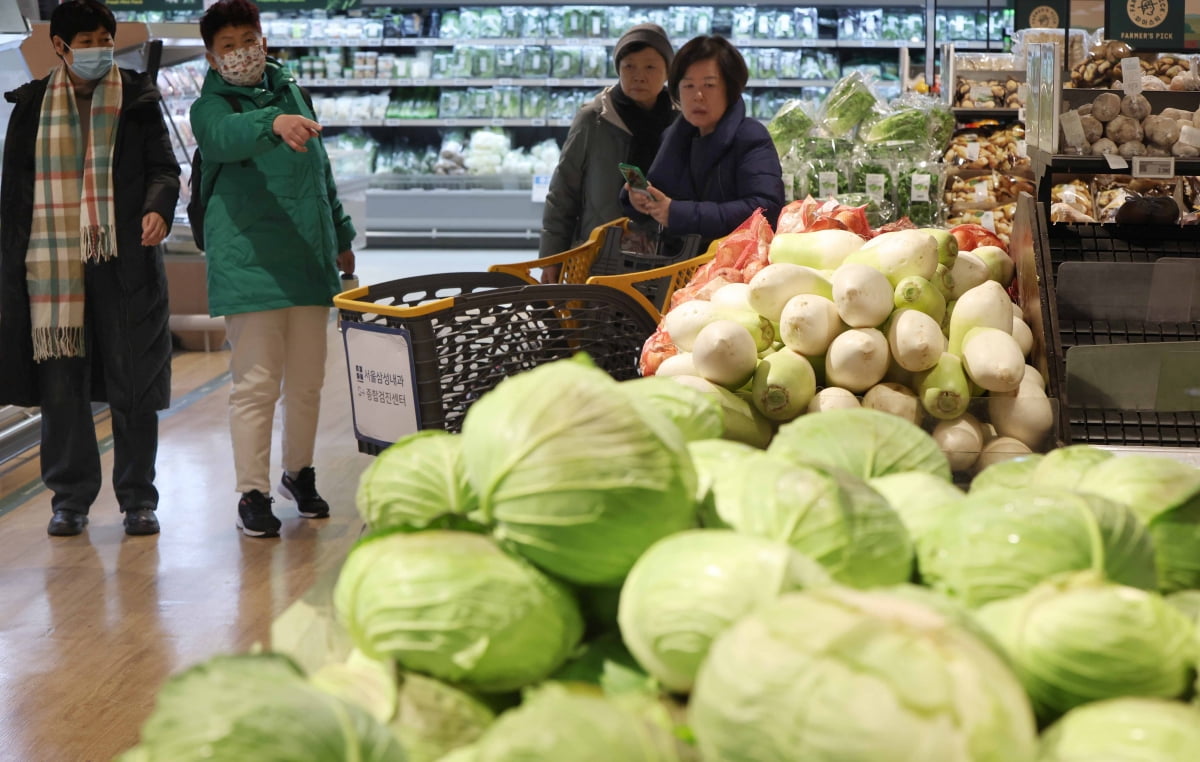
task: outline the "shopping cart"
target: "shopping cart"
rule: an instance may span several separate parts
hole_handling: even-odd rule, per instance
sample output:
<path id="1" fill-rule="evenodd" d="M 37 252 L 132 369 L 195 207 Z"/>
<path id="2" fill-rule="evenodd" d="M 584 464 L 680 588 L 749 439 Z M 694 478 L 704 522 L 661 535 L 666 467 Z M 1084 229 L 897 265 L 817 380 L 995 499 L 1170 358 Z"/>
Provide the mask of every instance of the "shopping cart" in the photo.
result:
<path id="1" fill-rule="evenodd" d="M 534 260 L 491 266 L 490 272 L 509 274 L 531 284 L 539 283 L 533 272 L 556 266 L 560 267 L 558 279 L 560 283 L 607 285 L 629 293 L 657 322 L 668 305 L 672 292 L 689 281 L 697 268 L 713 258 L 717 244 L 716 240 L 703 255 L 698 251 L 700 236 L 691 234 L 678 240 L 671 255 L 649 254 L 626 250 L 621 246 L 630 228 L 629 218 L 621 218 L 595 228 L 583 244 L 562 253 Z"/>
<path id="2" fill-rule="evenodd" d="M 641 345 L 656 328 L 656 319 L 628 293 L 612 287 L 592 284 L 530 285 L 510 274 L 488 272 L 444 274 L 403 279 L 344 292 L 333 299 L 340 313 L 351 394 L 353 422 L 360 451 L 374 455 L 398 439 L 421 429 L 459 431 L 469 405 L 505 378 L 548 362 L 583 352 L 616 379 L 634 378 Z"/>

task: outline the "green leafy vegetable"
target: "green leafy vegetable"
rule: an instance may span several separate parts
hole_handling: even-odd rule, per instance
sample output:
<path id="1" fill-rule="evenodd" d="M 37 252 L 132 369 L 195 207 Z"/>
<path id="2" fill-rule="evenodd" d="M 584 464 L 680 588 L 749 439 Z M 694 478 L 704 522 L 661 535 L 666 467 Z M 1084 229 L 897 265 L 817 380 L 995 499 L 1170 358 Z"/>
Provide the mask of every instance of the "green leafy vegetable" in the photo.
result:
<path id="1" fill-rule="evenodd" d="M 892 473 L 911 471 L 923 471 L 950 481 L 951 472 L 948 460 L 931 436 L 915 425 L 895 415 L 870 409 L 839 409 L 801 417 L 780 427 L 767 451 L 795 463 L 807 463 L 841 469 L 864 480 Z"/>
<path id="2" fill-rule="evenodd" d="M 557 361 L 507 379 L 469 408 L 463 427 L 463 458 L 468 475 L 480 498 L 479 520 L 495 526 L 495 536 L 550 573 L 582 585 L 618 585 L 640 555 L 658 539 L 695 525 L 695 474 L 685 442 L 676 424 L 645 406 L 632 405 L 611 378 L 601 370 L 573 361 Z"/>
<path id="3" fill-rule="evenodd" d="M 833 137 L 843 137 L 850 134 L 869 117 L 878 102 L 862 74 L 858 72 L 851 72 L 836 83 L 824 101 L 820 122 L 825 130 Z"/>
<path id="4" fill-rule="evenodd" d="M 687 442 L 719 438 L 724 428 L 724 414 L 720 403 L 712 396 L 676 382 L 669 378 L 652 376 L 624 382 L 618 387 L 637 404 L 647 404 L 675 423 Z"/>
<path id="5" fill-rule="evenodd" d="M 1129 697 L 1096 702 L 1071 710 L 1043 735 L 1039 762 L 1097 762 L 1103 760 L 1138 762 L 1177 762 L 1200 759 L 1200 710 L 1182 703 L 1152 698 Z"/>
<path id="6" fill-rule="evenodd" d="M 714 484 L 715 505 L 720 521 L 740 532 L 786 543 L 824 566 L 837 581 L 860 588 L 905 582 L 912 574 L 913 552 L 911 540 L 898 515 L 881 495 L 851 474 L 813 464 L 782 459 L 767 453 L 755 453 L 738 460 L 736 466 L 718 474 Z M 806 417 L 821 418 L 829 413 Z"/>
<path id="7" fill-rule="evenodd" d="M 466 526 L 466 515 L 476 509 L 479 500 L 467 480 L 461 457 L 461 438 L 457 435 L 439 430 L 426 430 L 403 438 L 379 454 L 360 478 L 356 499 L 359 514 L 371 528 L 378 531 L 394 528 L 421 529 L 451 520 Z"/>
<path id="8" fill-rule="evenodd" d="M 428 531 L 415 534 L 395 533 L 369 538 L 353 548 L 342 568 L 333 596 L 338 615 L 359 648 L 369 656 L 394 659 L 403 667 L 485 691 L 509 691 L 543 679 L 561 665 L 581 638 L 583 626 L 578 606 L 568 591 L 527 563 L 504 553 L 488 538 L 467 532 Z"/>
<path id="9" fill-rule="evenodd" d="M 1050 720 L 1075 707 L 1094 701 L 1130 695 L 1175 698 L 1189 689 L 1194 674 L 1196 643 L 1194 624 L 1156 593 L 1109 583 L 1094 573 L 1086 572 L 1043 583 L 1021 596 L 989 604 L 978 612 L 980 622 L 992 632 L 1008 652 L 1040 718 Z"/>
<path id="10" fill-rule="evenodd" d="M 640 559 L 629 576 L 622 591 L 619 619 L 623 638 L 640 663 L 668 690 L 683 693 L 690 691 L 697 672 L 713 640 L 746 613 L 783 593 L 830 582 L 829 575 L 821 566 L 780 542 L 719 530 L 698 530 L 670 536 L 656 544 Z"/>
<path id="11" fill-rule="evenodd" d="M 1035 733 L 1029 702 L 1012 672 L 990 647 L 932 607 L 888 593 L 828 587 L 784 595 L 749 614 L 717 639 L 700 671 L 688 710 L 702 758 L 730 762 L 861 762 L 956 759 L 977 762 L 1026 762 L 1034 757 Z"/>

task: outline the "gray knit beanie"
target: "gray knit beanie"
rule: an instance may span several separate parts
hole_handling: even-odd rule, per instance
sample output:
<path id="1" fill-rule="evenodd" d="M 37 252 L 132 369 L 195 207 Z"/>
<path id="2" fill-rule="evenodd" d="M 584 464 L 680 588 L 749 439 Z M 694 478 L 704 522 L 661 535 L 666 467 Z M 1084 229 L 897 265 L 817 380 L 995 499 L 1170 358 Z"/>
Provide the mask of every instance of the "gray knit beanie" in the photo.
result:
<path id="1" fill-rule="evenodd" d="M 636 43 L 643 43 L 661 54 L 669 70 L 674 56 L 674 51 L 666 33 L 661 26 L 651 23 L 644 23 L 633 26 L 620 37 L 614 49 L 614 62 L 619 66 L 621 60 L 629 51 L 630 46 Z"/>

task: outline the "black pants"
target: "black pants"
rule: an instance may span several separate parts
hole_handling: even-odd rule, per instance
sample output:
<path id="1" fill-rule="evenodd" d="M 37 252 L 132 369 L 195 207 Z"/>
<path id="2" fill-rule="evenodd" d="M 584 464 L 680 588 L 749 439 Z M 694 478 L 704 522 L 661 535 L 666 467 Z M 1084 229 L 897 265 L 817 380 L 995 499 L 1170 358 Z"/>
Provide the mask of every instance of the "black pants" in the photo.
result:
<path id="1" fill-rule="evenodd" d="M 111 350 L 121 344 L 126 334 L 117 310 L 107 310 L 102 302 L 96 305 L 90 295 L 85 304 L 85 358 L 52 358 L 37 364 L 41 399 L 41 470 L 43 482 L 53 494 L 51 507 L 86 514 L 99 493 L 102 481 L 100 457 L 91 404 L 93 363 L 98 361 L 106 371 Z M 129 409 L 114 403 L 110 407 L 112 418 L 114 461 L 112 481 L 121 511 L 158 507 L 158 493 L 154 485 L 158 435 L 158 413 L 152 409 Z M 126 374 L 114 367 L 108 372 L 104 372 L 106 383 L 120 383 Z M 129 395 L 110 394 L 110 399 Z"/>

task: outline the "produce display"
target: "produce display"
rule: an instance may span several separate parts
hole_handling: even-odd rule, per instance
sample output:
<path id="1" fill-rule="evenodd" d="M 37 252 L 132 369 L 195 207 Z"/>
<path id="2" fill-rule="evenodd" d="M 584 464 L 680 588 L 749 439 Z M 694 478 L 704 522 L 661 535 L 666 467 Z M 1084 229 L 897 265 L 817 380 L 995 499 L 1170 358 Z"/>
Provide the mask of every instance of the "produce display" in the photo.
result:
<path id="1" fill-rule="evenodd" d="M 743 441 L 760 445 L 771 427 L 830 405 L 883 409 L 931 430 L 958 472 L 971 472 L 1000 452 L 1030 452 L 1046 448 L 1055 417 L 1040 373 L 1028 365 L 1034 335 L 1009 297 L 1015 266 L 997 237 L 977 224 L 963 224 L 948 231 L 906 224 L 872 230 L 861 209 L 809 199 L 784 207 L 776 232 L 753 222 L 723 241 L 714 260 L 700 269 L 686 287 L 676 292 L 659 328 L 643 349 L 641 373 L 688 378 L 688 383 L 721 396 L 747 420 Z"/>
<path id="2" fill-rule="evenodd" d="M 1200 180 L 1193 177 L 1182 177 L 1163 179 L 1133 178 L 1126 175 L 1099 174 L 1083 178 L 1075 178 L 1052 185 L 1050 216 L 1052 222 L 1091 222 L 1133 224 L 1197 224 L 1196 210 L 1200 203 Z"/>
<path id="3" fill-rule="evenodd" d="M 760 448 L 732 440 L 741 431 L 724 398 L 674 377 L 617 382 L 579 356 L 508 378 L 469 409 L 461 435 L 429 430 L 398 441 L 362 474 L 356 503 L 369 531 L 351 550 L 332 585 L 319 585 L 274 621 L 269 652 L 215 657 L 168 679 L 125 762 L 364 760 L 380 762 L 919 762 L 1093 762 L 1102 758 L 1179 762 L 1200 754 L 1200 707 L 1195 705 L 1200 615 L 1200 470 L 1163 457 L 1120 456 L 1085 445 L 1001 458 L 958 486 L 951 481 L 953 458 L 933 436 L 896 414 L 863 408 L 811 412 L 785 424 Z"/>
<path id="4" fill-rule="evenodd" d="M 1200 113 L 1176 108 L 1155 108 L 1150 98 L 1141 93 L 1120 94 L 1113 92 L 1102 92 L 1089 103 L 1064 112 L 1061 120 L 1063 153 L 1085 155 L 1118 154 L 1127 160 L 1137 156 L 1174 156 L 1180 158 L 1195 158 L 1200 156 Z"/>
<path id="5" fill-rule="evenodd" d="M 956 107 L 979 109 L 980 108 L 1019 108 L 1024 106 L 1024 83 L 1011 74 L 1002 79 L 988 79 L 984 80 L 960 76 L 956 79 L 954 101 Z"/>
<path id="6" fill-rule="evenodd" d="M 1122 60 L 1136 55 L 1127 43 L 1116 40 L 1097 40 L 1084 60 L 1075 64 L 1071 70 L 1069 86 L 1077 88 L 1087 88 L 1100 89 L 1121 87 L 1124 75 L 1121 64 Z M 1200 90 L 1200 78 L 1196 71 L 1193 59 L 1167 54 L 1138 54 L 1142 89 L 1189 91 Z"/>

